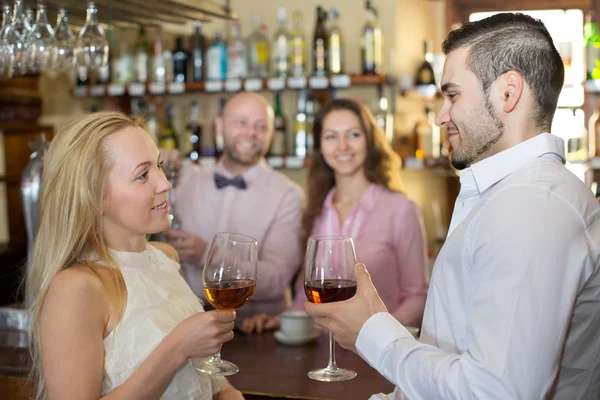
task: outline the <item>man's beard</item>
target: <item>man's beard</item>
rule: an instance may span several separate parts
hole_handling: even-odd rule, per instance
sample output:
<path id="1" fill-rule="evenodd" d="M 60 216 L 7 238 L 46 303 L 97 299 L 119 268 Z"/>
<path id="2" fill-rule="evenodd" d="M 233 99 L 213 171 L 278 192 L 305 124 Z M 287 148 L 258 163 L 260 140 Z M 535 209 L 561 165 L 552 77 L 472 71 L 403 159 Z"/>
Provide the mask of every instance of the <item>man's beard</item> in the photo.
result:
<path id="1" fill-rule="evenodd" d="M 264 155 L 264 148 L 260 147 L 248 158 L 242 157 L 238 154 L 236 147 L 236 142 L 233 143 L 225 144 L 224 151 L 228 158 L 232 161 L 238 164 L 245 166 L 251 166 L 256 164 Z"/>
<path id="2" fill-rule="evenodd" d="M 469 125 L 474 128 L 464 128 L 464 135 L 461 139 L 461 148 L 457 151 L 453 151 L 452 156 L 451 163 L 454 168 L 458 170 L 462 170 L 468 167 L 478 160 L 481 155 L 489 151 L 504 135 L 504 124 L 495 114 L 491 103 L 487 94 L 484 103 L 484 110 L 480 113 L 475 110 L 472 114 L 483 120 Z"/>

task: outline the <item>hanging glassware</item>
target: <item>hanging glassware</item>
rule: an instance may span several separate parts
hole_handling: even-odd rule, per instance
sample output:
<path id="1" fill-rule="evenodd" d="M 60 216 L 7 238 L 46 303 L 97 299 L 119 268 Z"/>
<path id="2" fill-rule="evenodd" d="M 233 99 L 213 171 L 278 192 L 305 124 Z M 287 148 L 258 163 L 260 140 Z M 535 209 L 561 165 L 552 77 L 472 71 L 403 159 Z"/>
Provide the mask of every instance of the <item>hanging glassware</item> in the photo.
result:
<path id="1" fill-rule="evenodd" d="M 37 17 L 36 22 L 27 36 L 26 41 L 25 61 L 26 67 L 29 72 L 38 73 L 49 69 L 53 62 L 54 48 L 55 44 L 54 31 L 48 23 L 47 18 L 46 7 L 44 3 L 40 0 L 37 6 Z"/>
<path id="2" fill-rule="evenodd" d="M 76 59 L 75 54 L 77 42 L 75 36 L 69 27 L 68 16 L 67 10 L 64 8 L 60 8 L 58 12 L 57 23 L 54 32 L 54 37 L 55 41 L 52 58 L 52 65 L 51 69 L 57 72 L 67 72 L 73 70 Z"/>
<path id="3" fill-rule="evenodd" d="M 86 23 L 79 33 L 78 40 L 78 47 L 77 62 L 79 66 L 86 66 L 90 68 L 98 68 L 106 65 L 108 61 L 108 42 L 104 31 L 98 22 L 97 15 L 98 11 L 93 1 L 88 2 Z"/>
<path id="4" fill-rule="evenodd" d="M 11 58 L 10 52 L 6 43 L 4 40 L 4 34 L 6 27 L 12 23 L 12 7 L 8 4 L 4 4 L 2 12 L 2 25 L 0 29 L 0 79 L 8 79 L 12 77 Z"/>
<path id="5" fill-rule="evenodd" d="M 7 25 L 4 31 L 3 39 L 10 54 L 11 62 L 11 71 L 13 75 L 23 75 L 26 71 L 26 66 L 24 62 L 25 43 L 25 39 L 30 29 L 30 27 L 25 18 L 25 16 L 23 0 L 15 0 L 13 19 L 11 24 Z"/>
<path id="6" fill-rule="evenodd" d="M 25 10 L 25 18 L 30 27 L 30 29 L 32 28 L 36 21 L 36 15 L 34 11 L 31 7 L 27 7 Z"/>

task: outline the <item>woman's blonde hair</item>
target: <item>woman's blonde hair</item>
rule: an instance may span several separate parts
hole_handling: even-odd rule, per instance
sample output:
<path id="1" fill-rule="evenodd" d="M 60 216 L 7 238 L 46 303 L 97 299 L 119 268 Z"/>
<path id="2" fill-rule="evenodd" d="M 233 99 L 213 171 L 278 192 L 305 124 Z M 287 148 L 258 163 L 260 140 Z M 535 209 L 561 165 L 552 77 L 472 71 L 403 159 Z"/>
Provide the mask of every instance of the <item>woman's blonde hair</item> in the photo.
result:
<path id="1" fill-rule="evenodd" d="M 126 298 L 125 285 L 118 266 L 110 254 L 102 229 L 102 204 L 108 184 L 108 177 L 114 163 L 105 145 L 106 137 L 125 128 L 143 126 L 143 122 L 116 112 L 100 112 L 86 116 L 55 136 L 43 161 L 44 165 L 38 215 L 38 226 L 33 249 L 27 263 L 26 292 L 31 321 L 29 342 L 33 362 L 32 377 L 37 386 L 35 399 L 47 399 L 47 394 L 44 388 L 44 378 L 41 366 L 40 316 L 51 281 L 61 271 L 76 264 L 84 264 L 99 277 L 111 295 L 111 304 L 114 311 L 121 312 Z M 100 268 L 109 272 L 110 279 L 103 278 L 98 272 Z"/>

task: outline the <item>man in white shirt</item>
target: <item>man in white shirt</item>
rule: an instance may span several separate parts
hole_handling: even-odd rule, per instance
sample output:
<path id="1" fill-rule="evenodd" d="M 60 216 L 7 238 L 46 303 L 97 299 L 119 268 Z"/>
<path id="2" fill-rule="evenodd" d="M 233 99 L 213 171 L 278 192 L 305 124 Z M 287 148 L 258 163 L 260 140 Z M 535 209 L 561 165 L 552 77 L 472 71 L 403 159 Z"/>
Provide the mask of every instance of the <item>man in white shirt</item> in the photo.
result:
<path id="1" fill-rule="evenodd" d="M 590 190 L 564 167 L 564 141 L 548 133 L 564 78 L 564 66 L 543 23 L 521 14 L 502 14 L 469 24 L 451 33 L 442 46 L 447 55 L 441 86 L 445 100 L 435 123 L 449 128 L 453 167 L 464 170 L 447 240 L 436 261 L 427 299 L 420 341 L 415 340 L 407 330 L 387 313 L 363 265 L 356 264 L 357 294 L 346 302 L 304 305 L 320 326 L 332 330 L 340 345 L 353 350 L 397 386 L 395 393 L 374 395 L 372 399 L 509 399 L 600 399 L 600 210 Z"/>
<path id="2" fill-rule="evenodd" d="M 185 279 L 198 296 L 204 298 L 202 279 L 203 265 L 210 242 L 216 232 L 230 232 L 248 235 L 258 240 L 259 263 L 256 289 L 250 301 L 237 311 L 239 326 L 246 332 L 255 331 L 263 319 L 249 318 L 257 314 L 275 316 L 284 311 L 289 304 L 287 293 L 294 275 L 301 265 L 303 251 L 300 237 L 303 206 L 303 194 L 299 186 L 283 175 L 269 167 L 263 158 L 268 148 L 273 134 L 274 124 L 273 109 L 263 96 L 255 93 L 242 92 L 234 96 L 225 104 L 222 114 L 216 121 L 216 129 L 224 135 L 224 152 L 216 168 L 204 169 L 185 165 L 181 171 L 177 186 L 177 212 L 182 224 L 182 230 L 164 232 L 179 254 Z M 162 157 L 171 162 L 178 157 L 178 153 L 162 151 Z"/>

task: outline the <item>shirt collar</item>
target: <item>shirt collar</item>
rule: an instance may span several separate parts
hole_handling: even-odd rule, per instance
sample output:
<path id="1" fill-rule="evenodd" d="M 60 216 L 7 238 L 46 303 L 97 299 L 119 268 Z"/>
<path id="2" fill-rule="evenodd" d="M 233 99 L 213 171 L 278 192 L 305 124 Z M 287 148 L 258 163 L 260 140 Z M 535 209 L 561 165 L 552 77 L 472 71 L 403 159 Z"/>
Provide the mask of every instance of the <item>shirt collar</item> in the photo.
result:
<path id="1" fill-rule="evenodd" d="M 267 170 L 268 166 L 264 158 L 261 158 L 260 161 L 243 173 L 241 175 L 247 183 L 255 181 L 261 174 L 263 172 Z M 223 159 L 221 158 L 215 167 L 215 171 L 229 178 L 234 178 L 234 176 L 224 167 L 223 163 Z"/>
<path id="2" fill-rule="evenodd" d="M 534 137 L 478 162 L 472 165 L 465 171 L 468 175 L 471 172 L 480 194 L 515 171 L 527 162 L 546 154 L 550 153 L 555 155 L 560 158 L 561 162 L 565 164 L 565 152 L 563 139 L 548 133 L 541 133 Z"/>
<path id="3" fill-rule="evenodd" d="M 374 209 L 377 198 L 381 191 L 382 187 L 379 185 L 371 183 L 368 188 L 362 196 L 359 202 L 358 207 L 364 208 L 367 212 L 371 212 Z M 323 206 L 324 209 L 333 209 L 333 198 L 336 191 L 335 185 L 329 192 L 324 201 Z"/>

